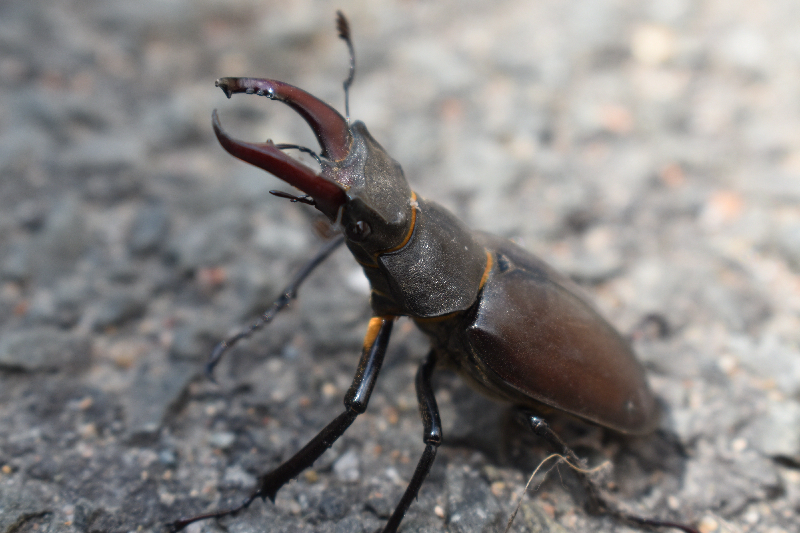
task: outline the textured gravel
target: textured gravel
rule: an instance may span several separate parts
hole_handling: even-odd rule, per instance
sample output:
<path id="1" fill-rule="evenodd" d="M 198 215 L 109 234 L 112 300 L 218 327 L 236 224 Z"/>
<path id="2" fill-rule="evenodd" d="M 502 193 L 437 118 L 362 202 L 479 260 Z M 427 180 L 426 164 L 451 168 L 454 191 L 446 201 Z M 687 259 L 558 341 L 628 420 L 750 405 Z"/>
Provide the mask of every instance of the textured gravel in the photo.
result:
<path id="1" fill-rule="evenodd" d="M 215 143 L 209 122 L 212 108 L 237 137 L 314 145 L 308 126 L 286 107 L 253 96 L 228 99 L 212 84 L 218 76 L 267 76 L 293 83 L 341 108 L 347 55 L 334 30 L 334 10 L 344 9 L 353 27 L 359 67 L 350 112 L 399 160 L 417 193 L 440 201 L 473 226 L 514 239 L 581 282 L 619 330 L 636 333 L 635 346 L 668 413 L 657 436 L 633 440 L 561 419 L 552 422 L 591 466 L 611 461 L 598 475 L 612 497 L 641 514 L 692 522 L 703 532 L 791 533 L 800 529 L 800 9 L 791 1 L 652 0 L 645 2 L 519 0 L 415 2 L 200 0 L 7 0 L 0 3 L 0 533 L 161 531 L 170 520 L 241 501 L 261 473 L 290 456 L 342 410 L 369 315 L 366 282 L 348 253 L 340 251 L 302 288 L 299 303 L 221 363 L 215 385 L 200 375 L 212 345 L 264 309 L 296 269 L 322 245 L 322 227 L 312 209 L 269 196 L 279 181 L 230 157 Z M 275 504 L 256 502 L 236 519 L 197 524 L 189 532 L 374 532 L 391 513 L 423 448 L 412 378 L 427 343 L 408 321 L 399 322 L 368 412 L 309 471 L 280 491 Z M 401 532 L 501 532 L 531 471 L 549 452 L 501 407 L 481 398 L 449 374 L 436 379 L 446 442 Z M 572 476 L 552 471 L 537 493 L 526 497 L 511 532 L 632 531 L 608 518 L 586 515 Z M 654 313 L 669 326 L 664 337 L 637 326 Z"/>

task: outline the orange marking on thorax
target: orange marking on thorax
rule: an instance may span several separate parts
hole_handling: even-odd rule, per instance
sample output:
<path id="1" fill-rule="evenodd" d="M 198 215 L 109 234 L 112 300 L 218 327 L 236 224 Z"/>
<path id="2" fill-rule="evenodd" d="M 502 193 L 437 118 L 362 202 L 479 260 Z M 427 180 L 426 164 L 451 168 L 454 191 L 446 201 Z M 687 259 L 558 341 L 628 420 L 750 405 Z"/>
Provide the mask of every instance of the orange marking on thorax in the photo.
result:
<path id="1" fill-rule="evenodd" d="M 486 250 L 487 261 L 486 266 L 484 272 L 480 281 L 479 288 L 482 289 L 486 282 L 489 276 L 491 270 L 493 266 L 493 257 L 490 251 Z"/>
<path id="2" fill-rule="evenodd" d="M 415 228 L 417 210 L 418 208 L 416 204 L 417 200 L 416 194 L 413 191 L 411 195 L 412 210 L 412 214 L 410 227 L 403 241 L 398 245 L 392 248 L 380 252 L 376 255 L 380 255 L 386 253 L 390 253 L 399 250 L 405 246 L 409 241 L 414 231 L 414 226 Z"/>

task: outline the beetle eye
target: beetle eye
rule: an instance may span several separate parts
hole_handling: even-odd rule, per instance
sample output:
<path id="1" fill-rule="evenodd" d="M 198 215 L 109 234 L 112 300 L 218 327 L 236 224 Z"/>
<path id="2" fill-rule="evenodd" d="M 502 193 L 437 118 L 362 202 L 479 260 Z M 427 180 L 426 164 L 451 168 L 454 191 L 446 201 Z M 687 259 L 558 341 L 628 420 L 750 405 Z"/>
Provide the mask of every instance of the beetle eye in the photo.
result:
<path id="1" fill-rule="evenodd" d="M 347 235 L 349 239 L 356 242 L 361 241 L 367 237 L 371 232 L 371 228 L 369 224 L 363 221 L 358 221 L 353 224 L 347 227 Z"/>

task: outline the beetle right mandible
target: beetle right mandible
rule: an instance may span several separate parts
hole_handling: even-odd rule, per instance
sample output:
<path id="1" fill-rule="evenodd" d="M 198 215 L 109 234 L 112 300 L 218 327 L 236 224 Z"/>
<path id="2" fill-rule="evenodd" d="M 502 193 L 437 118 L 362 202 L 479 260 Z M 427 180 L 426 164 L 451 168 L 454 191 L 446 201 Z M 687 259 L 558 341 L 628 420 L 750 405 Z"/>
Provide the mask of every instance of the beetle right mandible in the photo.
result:
<path id="1" fill-rule="evenodd" d="M 350 123 L 332 107 L 298 88 L 277 80 L 247 78 L 220 78 L 216 83 L 229 97 L 235 93 L 258 94 L 287 104 L 311 126 L 322 148 L 319 155 L 304 147 L 238 141 L 225 134 L 214 111 L 213 128 L 222 147 L 234 156 L 266 170 L 305 193 L 301 198 L 284 192 L 276 195 L 316 206 L 344 235 L 326 247 L 308 264 L 256 324 L 220 344 L 210 358 L 209 372 L 231 345 L 265 325 L 295 297 L 299 284 L 339 245 L 344 242 L 370 281 L 372 314 L 354 381 L 344 399 L 345 410 L 294 456 L 259 479 L 259 488 L 237 507 L 177 521 L 171 525 L 174 532 L 197 520 L 236 514 L 258 498 L 274 500 L 278 490 L 315 461 L 365 410 L 383 361 L 395 318 L 409 316 L 431 340 L 431 350 L 418 368 L 416 383 L 425 447 L 409 485 L 383 531 L 395 533 L 429 471 L 443 438 L 438 409 L 430 381 L 435 367 L 451 367 L 483 394 L 523 409 L 532 429 L 574 463 L 580 462 L 574 453 L 539 416 L 556 410 L 624 434 L 640 435 L 654 431 L 658 422 L 658 407 L 641 367 L 626 341 L 590 304 L 571 281 L 523 249 L 505 239 L 470 229 L 439 204 L 416 195 L 407 183 L 402 170 L 369 133 L 363 122 Z M 608 504 L 587 476 L 579 474 L 588 491 L 591 508 L 640 525 L 675 527 L 693 533 L 690 526 L 629 515 Z M 320 174 L 281 152 L 292 147 L 313 154 L 321 168 Z M 339 12 L 338 30 L 350 49 L 351 73 L 345 84 L 346 95 L 355 69 L 348 23 Z"/>

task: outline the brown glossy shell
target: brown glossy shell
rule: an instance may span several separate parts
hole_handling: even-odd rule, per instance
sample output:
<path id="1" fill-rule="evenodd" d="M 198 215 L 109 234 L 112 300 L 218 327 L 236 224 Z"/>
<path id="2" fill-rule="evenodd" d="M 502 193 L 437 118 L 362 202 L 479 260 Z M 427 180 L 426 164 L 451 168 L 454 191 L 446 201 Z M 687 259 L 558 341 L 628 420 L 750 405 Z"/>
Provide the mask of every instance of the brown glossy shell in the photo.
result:
<path id="1" fill-rule="evenodd" d="M 487 235 L 481 235 L 488 249 L 496 251 L 496 262 L 466 329 L 466 339 L 471 358 L 482 367 L 493 389 L 521 403 L 534 407 L 542 404 L 623 433 L 640 434 L 652 431 L 658 423 L 658 407 L 641 367 L 628 344 L 580 293 L 573 283 L 524 250 L 507 241 Z"/>

